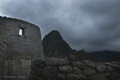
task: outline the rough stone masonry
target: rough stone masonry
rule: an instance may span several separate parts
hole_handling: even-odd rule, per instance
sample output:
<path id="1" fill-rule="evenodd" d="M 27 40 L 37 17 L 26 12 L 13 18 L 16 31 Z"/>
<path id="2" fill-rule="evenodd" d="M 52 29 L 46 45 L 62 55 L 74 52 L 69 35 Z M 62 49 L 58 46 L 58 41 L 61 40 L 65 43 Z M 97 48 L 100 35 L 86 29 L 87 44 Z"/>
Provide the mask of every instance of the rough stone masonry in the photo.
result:
<path id="1" fill-rule="evenodd" d="M 37 61 L 32 63 L 32 65 L 31 69 L 32 69 L 31 73 L 30 80 L 120 80 L 120 61 L 106 62 L 94 62 L 86 60 L 80 61 L 72 60 L 68 59 L 52 58 L 47 58 L 46 61 Z"/>
<path id="2" fill-rule="evenodd" d="M 5 46 L 5 49 L 4 46 L 0 45 L 0 56 L 1 61 L 3 61 L 3 58 L 4 58 L 4 65 L 3 66 L 0 62 L 1 67 L 2 66 L 1 70 L 4 66 L 4 70 L 2 71 L 0 71 L 0 72 L 3 75 L 1 80 L 9 80 L 7 79 L 14 80 L 28 80 L 29 78 L 30 73 L 31 69 L 31 61 L 35 59 L 38 59 L 45 60 L 45 58 L 43 52 L 42 44 L 41 39 L 41 35 L 39 27 L 33 24 L 29 23 L 28 22 L 16 19 L 3 17 L 0 17 L 0 38 L 6 41 L 7 45 L 7 50 Z M 4 54 L 6 56 L 5 58 L 3 57 L 1 57 Z M 0 41 L 0 44 L 4 44 L 5 45 L 4 43 Z M 1 79 L 1 75 L 0 77 Z M 3 51 L 5 52 L 2 52 Z M 4 71 L 4 74 L 3 72 Z"/>

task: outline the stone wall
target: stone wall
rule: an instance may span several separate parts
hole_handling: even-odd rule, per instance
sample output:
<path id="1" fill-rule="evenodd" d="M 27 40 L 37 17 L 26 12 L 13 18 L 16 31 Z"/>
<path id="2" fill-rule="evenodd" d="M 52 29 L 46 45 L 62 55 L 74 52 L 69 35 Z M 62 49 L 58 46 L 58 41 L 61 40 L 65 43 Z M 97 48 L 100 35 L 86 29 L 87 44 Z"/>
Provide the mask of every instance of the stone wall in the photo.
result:
<path id="1" fill-rule="evenodd" d="M 0 17 L 0 37 L 5 39 L 7 42 L 7 47 L 8 47 L 6 59 L 4 61 L 4 80 L 9 80 L 7 79 L 14 80 L 28 80 L 30 74 L 31 68 L 31 60 L 34 59 L 38 59 L 45 60 L 44 54 L 43 51 L 42 43 L 41 38 L 40 28 L 37 26 L 28 22 L 17 19 L 4 17 Z M 21 35 L 20 36 L 19 32 L 21 29 L 23 34 Z"/>
<path id="2" fill-rule="evenodd" d="M 110 62 L 94 62 L 86 60 L 81 61 L 81 62 L 73 60 L 65 59 L 52 58 L 48 58 L 48 59 L 45 60 L 47 61 L 37 61 L 32 63 L 32 65 L 31 69 L 32 69 L 31 73 L 30 80 L 120 80 L 120 61 L 114 62 L 116 61 Z"/>
<path id="3" fill-rule="evenodd" d="M 7 59 L 27 59 L 36 58 L 45 59 L 44 56 L 42 44 L 41 40 L 41 36 L 40 29 L 39 27 L 25 21 L 20 20 L 11 18 L 1 17 L 0 18 L 0 37 L 4 38 L 8 43 L 8 54 Z M 24 30 L 24 35 L 19 35 L 19 31 L 22 27 Z"/>
<path id="4" fill-rule="evenodd" d="M 0 38 L 0 80 L 4 79 L 3 78 L 4 73 L 3 75 L 4 71 L 4 67 L 3 64 L 4 66 L 4 61 L 6 57 L 7 51 L 7 43 L 3 40 Z"/>

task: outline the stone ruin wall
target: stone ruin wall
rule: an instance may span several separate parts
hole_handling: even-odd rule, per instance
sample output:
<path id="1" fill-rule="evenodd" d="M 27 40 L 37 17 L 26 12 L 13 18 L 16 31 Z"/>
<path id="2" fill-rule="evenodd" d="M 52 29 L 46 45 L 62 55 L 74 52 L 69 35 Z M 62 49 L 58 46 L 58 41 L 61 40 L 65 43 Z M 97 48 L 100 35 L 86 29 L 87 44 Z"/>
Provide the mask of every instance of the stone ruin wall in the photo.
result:
<path id="1" fill-rule="evenodd" d="M 0 37 L 5 39 L 8 43 L 8 56 L 7 58 L 11 59 L 26 58 L 24 59 L 29 58 L 27 59 L 32 58 L 34 57 L 35 58 L 39 57 L 38 58 L 44 59 L 43 49 L 41 39 L 41 35 L 39 27 L 33 24 L 29 23 L 28 22 L 17 19 L 12 18 L 0 17 Z M 24 35 L 20 36 L 19 33 L 19 29 L 22 28 L 24 29 Z M 19 55 L 20 57 L 17 56 Z"/>
<path id="2" fill-rule="evenodd" d="M 3 78 L 4 73 L 3 75 L 4 71 L 4 65 L 3 67 L 4 63 L 5 59 L 6 59 L 7 51 L 7 45 L 6 41 L 1 39 L 1 36 L 0 39 L 0 80 L 4 79 Z"/>
<path id="3" fill-rule="evenodd" d="M 48 58 L 48 59 L 45 60 L 47 61 L 37 61 L 33 63 L 32 64 L 31 69 L 32 69 L 31 73 L 30 80 L 120 80 L 120 61 L 106 62 L 94 62 L 86 60 L 80 61 L 73 60 L 67 59 L 52 58 Z"/>
<path id="4" fill-rule="evenodd" d="M 4 61 L 4 76 L 3 74 L 4 79 L 2 80 L 19 80 L 17 79 L 22 80 L 28 80 L 30 75 L 31 67 L 31 61 L 35 59 L 45 60 L 45 59 L 43 51 L 42 43 L 41 39 L 41 35 L 39 27 L 34 25 L 35 24 L 28 23 L 28 22 L 17 19 L 2 17 L 0 17 L 0 35 L 1 39 L 3 39 L 7 41 L 7 52 L 6 59 Z M 19 35 L 19 30 L 22 29 L 24 30 L 24 34 L 23 35 Z M 0 53 L 1 56 L 3 54 L 1 53 Z"/>

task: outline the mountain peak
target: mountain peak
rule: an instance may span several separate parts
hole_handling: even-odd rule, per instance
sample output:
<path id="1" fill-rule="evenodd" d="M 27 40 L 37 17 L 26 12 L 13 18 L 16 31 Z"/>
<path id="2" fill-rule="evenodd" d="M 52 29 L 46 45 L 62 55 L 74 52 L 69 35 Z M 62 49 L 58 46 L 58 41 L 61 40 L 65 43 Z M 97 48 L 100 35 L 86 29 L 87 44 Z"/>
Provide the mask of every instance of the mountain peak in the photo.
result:
<path id="1" fill-rule="evenodd" d="M 56 33 L 60 34 L 59 31 L 55 30 L 53 30 L 49 33 Z"/>
<path id="2" fill-rule="evenodd" d="M 56 30 L 54 30 L 49 33 L 47 33 L 53 35 L 57 35 L 61 36 L 59 32 Z"/>
<path id="3" fill-rule="evenodd" d="M 67 41 L 64 41 L 61 35 L 57 30 L 54 30 L 49 33 L 44 37 L 42 43 L 43 41 L 43 48 L 45 56 L 52 57 L 58 56 L 56 57 L 61 56 L 68 56 L 72 54 L 72 50 L 68 44 L 68 43 L 65 42 Z"/>

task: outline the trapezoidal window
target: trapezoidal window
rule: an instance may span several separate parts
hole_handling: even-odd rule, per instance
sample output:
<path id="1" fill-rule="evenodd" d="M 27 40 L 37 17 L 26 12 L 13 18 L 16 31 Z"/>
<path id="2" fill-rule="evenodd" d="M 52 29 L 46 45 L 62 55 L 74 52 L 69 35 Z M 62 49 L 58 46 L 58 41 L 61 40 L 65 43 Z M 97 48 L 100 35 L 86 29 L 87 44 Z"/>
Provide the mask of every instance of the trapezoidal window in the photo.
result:
<path id="1" fill-rule="evenodd" d="M 24 28 L 20 28 L 19 31 L 19 35 L 24 35 L 25 31 L 24 33 Z"/>

